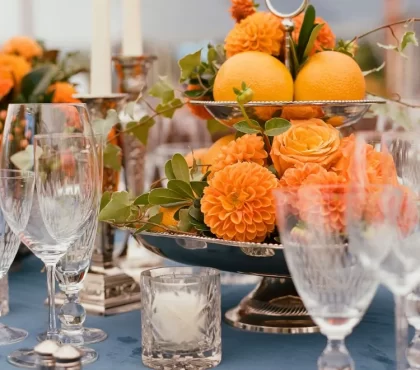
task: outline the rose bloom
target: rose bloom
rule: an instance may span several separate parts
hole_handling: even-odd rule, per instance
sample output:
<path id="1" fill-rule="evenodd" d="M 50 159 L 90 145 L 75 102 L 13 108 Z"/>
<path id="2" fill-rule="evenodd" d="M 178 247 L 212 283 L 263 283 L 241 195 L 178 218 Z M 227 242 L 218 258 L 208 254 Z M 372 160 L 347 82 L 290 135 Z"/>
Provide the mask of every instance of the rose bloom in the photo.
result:
<path id="1" fill-rule="evenodd" d="M 289 168 L 298 166 L 307 163 L 316 163 L 327 169 L 339 158 L 340 138 L 339 131 L 321 120 L 317 119 L 313 119 L 305 121 L 295 122 L 289 130 L 273 139 L 272 149 L 270 155 L 274 165 L 280 177 Z"/>

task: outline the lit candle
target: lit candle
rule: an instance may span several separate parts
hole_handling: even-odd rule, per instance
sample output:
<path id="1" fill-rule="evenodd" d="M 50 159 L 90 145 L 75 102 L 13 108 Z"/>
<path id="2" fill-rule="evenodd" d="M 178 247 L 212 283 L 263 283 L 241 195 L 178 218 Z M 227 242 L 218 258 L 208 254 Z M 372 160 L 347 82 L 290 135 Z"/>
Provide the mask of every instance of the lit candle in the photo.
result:
<path id="1" fill-rule="evenodd" d="M 157 327 L 160 335 L 165 342 L 178 343 L 187 343 L 198 342 L 204 334 L 201 328 L 204 328 L 206 316 L 201 314 L 206 304 L 204 296 L 192 293 L 188 293 L 180 291 L 172 291 L 168 292 L 156 292 L 153 304 L 153 317 L 151 318 L 153 325 Z"/>
<path id="2" fill-rule="evenodd" d="M 123 43 L 122 52 L 124 56 L 139 56 L 143 55 L 142 33 L 141 22 L 141 0 L 123 0 Z"/>
<path id="3" fill-rule="evenodd" d="M 91 95 L 108 95 L 112 93 L 112 84 L 111 49 L 110 15 L 110 0 L 92 0 L 92 33 L 91 56 Z"/>

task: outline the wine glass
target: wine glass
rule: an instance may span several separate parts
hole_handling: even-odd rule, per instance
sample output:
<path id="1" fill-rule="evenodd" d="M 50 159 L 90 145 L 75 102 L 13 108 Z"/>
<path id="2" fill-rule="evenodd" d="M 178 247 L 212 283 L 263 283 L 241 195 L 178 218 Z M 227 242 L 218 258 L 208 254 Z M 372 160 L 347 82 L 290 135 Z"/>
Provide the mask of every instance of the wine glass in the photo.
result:
<path id="1" fill-rule="evenodd" d="M 1 167 L 8 169 L 32 169 L 34 165 L 34 133 L 53 134 L 59 134 L 82 133 L 93 138 L 93 132 L 85 104 L 13 104 L 9 107 L 4 129 L 1 156 Z M 31 210 L 29 222 L 27 227 L 21 236 L 21 241 L 25 243 L 35 255 L 43 259 L 49 259 L 49 254 L 44 252 L 47 248 L 50 253 L 59 252 L 53 257 L 58 259 L 66 250 L 50 235 L 42 218 L 40 206 L 39 196 L 36 192 L 34 196 L 33 206 Z M 32 350 L 24 350 L 16 352 L 9 356 L 8 361 L 21 366 L 32 366 L 36 361 Z M 52 336 L 57 337 L 57 333 L 54 302 L 50 299 L 49 332 Z M 55 282 L 53 276 L 49 276 L 49 281 Z"/>
<path id="2" fill-rule="evenodd" d="M 16 232 L 21 232 L 26 226 L 29 216 L 28 207 L 32 201 L 34 186 L 34 173 L 27 171 L 0 170 L 0 202 L 10 217 L 6 217 L 12 220 L 17 220 L 13 225 Z M 17 253 L 20 243 L 20 239 L 12 230 L 6 221 L 5 213 L 0 210 L 0 278 L 5 277 Z M 0 324 L 0 345 L 6 345 L 16 343 L 24 340 L 29 335 L 25 330 L 13 328 Z M 19 195 L 24 194 L 24 198 Z"/>
<path id="3" fill-rule="evenodd" d="M 60 342 L 80 346 L 100 342 L 106 339 L 108 335 L 103 330 L 94 328 L 85 328 L 83 325 L 86 318 L 86 312 L 83 306 L 79 302 L 79 293 L 83 286 L 83 282 L 88 272 L 95 244 L 98 227 L 98 221 L 95 211 L 88 220 L 86 224 L 86 229 L 82 237 L 74 242 L 63 257 L 58 262 L 56 268 L 56 277 L 60 290 L 65 294 L 66 298 L 58 314 L 61 323 L 61 327 L 59 333 Z M 99 170 L 100 174 L 99 189 L 98 194 L 102 195 L 103 148 L 105 141 L 105 137 L 99 134 L 95 134 Z M 47 333 L 43 333 L 37 336 L 39 341 L 44 341 L 47 337 Z M 99 206 L 99 202 L 97 202 L 97 207 Z"/>
<path id="4" fill-rule="evenodd" d="M 354 217 L 350 220 L 351 226 L 350 230 L 353 238 L 358 240 L 353 251 L 360 257 L 366 268 L 373 270 L 381 281 L 394 295 L 395 299 L 397 363 L 397 369 L 402 370 L 407 368 L 407 361 L 406 356 L 408 337 L 408 325 L 405 312 L 406 306 L 406 297 L 416 286 L 420 281 L 420 240 L 418 212 L 420 189 L 420 134 L 412 132 L 361 132 L 356 135 L 353 163 L 351 167 L 350 175 L 352 186 L 361 186 L 370 190 L 374 194 L 381 188 L 379 200 L 383 205 L 381 210 L 382 218 L 374 224 L 366 224 L 366 219 Z M 383 188 L 393 187 L 392 191 Z"/>
<path id="5" fill-rule="evenodd" d="M 364 269 L 357 257 L 351 253 L 349 245 L 353 242 L 346 237 L 345 212 L 347 197 L 347 186 L 341 185 L 304 185 L 299 188 L 280 189 L 275 192 L 277 208 L 277 220 L 286 261 L 297 290 L 311 316 L 328 340 L 327 346 L 318 360 L 318 370 L 329 370 L 354 369 L 354 363 L 345 345 L 344 340 L 361 320 L 375 294 L 378 284 L 372 273 Z"/>

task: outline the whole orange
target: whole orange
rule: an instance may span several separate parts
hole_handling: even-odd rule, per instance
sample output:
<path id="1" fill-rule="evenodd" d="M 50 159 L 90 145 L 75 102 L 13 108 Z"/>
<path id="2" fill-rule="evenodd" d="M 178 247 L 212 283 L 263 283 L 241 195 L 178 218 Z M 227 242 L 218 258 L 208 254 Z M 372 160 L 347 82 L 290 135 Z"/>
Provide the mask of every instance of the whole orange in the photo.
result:
<path id="1" fill-rule="evenodd" d="M 364 76 L 359 66 L 354 59 L 347 55 L 340 52 L 332 51 L 324 51 L 311 56 L 298 74 L 295 81 L 295 100 L 300 101 L 325 100 L 357 100 L 364 99 L 366 92 L 366 85 Z"/>
<path id="2" fill-rule="evenodd" d="M 178 226 L 178 222 L 174 217 L 175 213 L 177 212 L 180 207 L 172 207 L 168 208 L 160 207 L 159 212 L 162 213 L 162 220 L 160 224 L 169 228 Z M 165 232 L 167 231 L 163 228 L 156 225 L 151 228 L 151 231 L 158 232 Z"/>
<path id="3" fill-rule="evenodd" d="M 211 165 L 213 165 L 217 157 L 220 153 L 221 152 L 221 148 L 227 145 L 232 141 L 235 140 L 235 135 L 231 134 L 233 135 L 228 135 L 221 138 L 214 143 L 201 158 L 202 165 L 208 166 L 209 167 L 204 167 L 205 171 L 204 172 L 208 171 Z"/>
<path id="4" fill-rule="evenodd" d="M 291 101 L 293 98 L 293 80 L 289 71 L 283 63 L 274 57 L 265 53 L 252 51 L 237 54 L 227 60 L 221 67 L 216 77 L 213 90 L 214 97 L 216 101 L 236 101 L 236 96 L 233 90 L 235 88 L 239 89 L 244 81 L 252 90 L 254 94 L 253 101 Z"/>
<path id="5" fill-rule="evenodd" d="M 203 157 L 207 154 L 208 150 L 208 148 L 200 148 L 188 153 L 185 157 L 184 157 L 186 161 L 189 168 L 193 168 L 193 160 L 200 161 L 200 165 L 201 165 L 203 161 Z M 201 171 L 203 174 L 207 172 L 208 171 L 204 168 L 206 167 L 201 167 Z"/>

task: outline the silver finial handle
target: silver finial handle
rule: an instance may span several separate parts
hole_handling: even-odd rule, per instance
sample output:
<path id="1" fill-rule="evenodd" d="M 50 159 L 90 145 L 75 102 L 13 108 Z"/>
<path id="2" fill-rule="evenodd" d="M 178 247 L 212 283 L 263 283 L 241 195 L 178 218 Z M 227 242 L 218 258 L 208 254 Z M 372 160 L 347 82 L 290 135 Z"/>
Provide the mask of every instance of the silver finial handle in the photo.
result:
<path id="1" fill-rule="evenodd" d="M 290 19 L 295 17 L 302 13 L 306 8 L 309 4 L 309 0 L 303 0 L 302 3 L 299 8 L 295 11 L 291 13 L 285 14 L 287 13 L 281 13 L 276 10 L 272 4 L 271 0 L 266 0 L 266 4 L 269 10 L 275 15 L 281 18 Z"/>
<path id="2" fill-rule="evenodd" d="M 283 19 L 282 22 L 284 28 L 286 32 L 285 43 L 285 64 L 288 69 L 291 70 L 292 66 L 290 54 L 291 54 L 292 33 L 294 30 L 294 23 L 293 18 L 304 12 L 309 4 L 309 0 L 303 0 L 302 3 L 297 10 L 291 13 L 286 13 L 288 14 L 278 12 L 274 7 L 271 2 L 271 0 L 266 0 L 266 4 L 269 10 L 275 15 Z"/>

